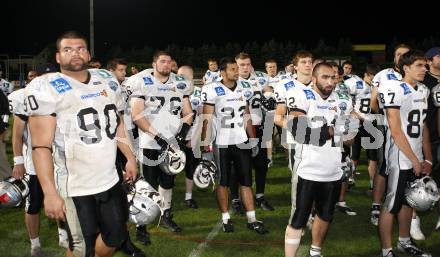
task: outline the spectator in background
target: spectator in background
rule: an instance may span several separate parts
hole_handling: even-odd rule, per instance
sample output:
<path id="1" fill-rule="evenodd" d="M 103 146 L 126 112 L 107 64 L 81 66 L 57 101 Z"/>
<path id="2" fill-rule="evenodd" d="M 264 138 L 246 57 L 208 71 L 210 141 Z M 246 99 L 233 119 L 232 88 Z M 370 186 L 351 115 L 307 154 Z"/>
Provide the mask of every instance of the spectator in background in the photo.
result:
<path id="1" fill-rule="evenodd" d="M 93 68 L 100 69 L 102 66 L 101 62 L 96 58 L 95 57 L 91 59 L 89 63 L 89 68 Z"/>
<path id="2" fill-rule="evenodd" d="M 171 72 L 177 74 L 178 70 L 178 65 L 175 59 L 172 59 L 171 62 Z"/>
<path id="3" fill-rule="evenodd" d="M 343 75 L 344 77 L 346 76 L 350 76 L 352 73 L 353 68 L 353 64 L 349 61 L 348 60 L 346 61 L 342 64 L 343 71 Z"/>

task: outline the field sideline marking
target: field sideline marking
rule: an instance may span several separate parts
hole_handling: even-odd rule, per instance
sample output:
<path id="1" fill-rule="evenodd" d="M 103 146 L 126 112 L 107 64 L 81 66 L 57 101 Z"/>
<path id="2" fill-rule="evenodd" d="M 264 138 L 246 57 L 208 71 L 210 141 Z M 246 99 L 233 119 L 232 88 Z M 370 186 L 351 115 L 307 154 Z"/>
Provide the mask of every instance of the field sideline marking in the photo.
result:
<path id="1" fill-rule="evenodd" d="M 206 238 L 203 242 L 199 243 L 197 247 L 191 251 L 189 257 L 199 257 L 200 255 L 203 251 L 208 245 L 208 244 L 219 232 L 222 226 L 222 221 L 219 221 L 213 228 Z"/>

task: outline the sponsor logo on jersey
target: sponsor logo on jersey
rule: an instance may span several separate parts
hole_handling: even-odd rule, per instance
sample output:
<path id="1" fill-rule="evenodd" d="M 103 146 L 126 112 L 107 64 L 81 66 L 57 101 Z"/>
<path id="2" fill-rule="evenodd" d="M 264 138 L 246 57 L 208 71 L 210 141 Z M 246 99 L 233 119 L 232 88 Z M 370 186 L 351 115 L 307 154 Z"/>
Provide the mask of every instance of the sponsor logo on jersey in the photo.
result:
<path id="1" fill-rule="evenodd" d="M 201 101 L 197 98 L 195 98 L 191 100 L 191 104 L 195 107 L 199 106 L 200 102 Z"/>
<path id="2" fill-rule="evenodd" d="M 186 88 L 187 85 L 185 83 L 181 82 L 176 85 L 177 89 L 178 89 L 182 90 Z"/>
<path id="3" fill-rule="evenodd" d="M 404 92 L 404 95 L 410 94 L 411 92 L 410 88 L 404 83 L 403 83 L 399 85 L 403 88 Z"/>
<path id="4" fill-rule="evenodd" d="M 101 77 L 106 78 L 110 78 L 112 77 L 112 73 L 111 75 L 108 71 L 102 70 L 97 70 L 97 72 Z"/>
<path id="5" fill-rule="evenodd" d="M 337 112 L 337 107 L 335 106 L 331 107 L 330 107 L 327 109 Z"/>
<path id="6" fill-rule="evenodd" d="M 363 82 L 361 81 L 356 81 L 356 88 L 359 89 L 363 89 Z"/>
<path id="7" fill-rule="evenodd" d="M 91 84 L 95 85 L 99 85 L 103 83 L 100 81 L 96 81 Z"/>
<path id="8" fill-rule="evenodd" d="M 237 98 L 232 98 L 226 99 L 227 102 L 240 101 L 242 101 L 244 99 L 241 97 Z"/>
<path id="9" fill-rule="evenodd" d="M 347 109 L 347 103 L 343 102 L 342 101 L 339 105 L 339 107 L 342 111 L 346 111 Z"/>
<path id="10" fill-rule="evenodd" d="M 316 100 L 315 96 L 311 90 L 305 89 L 303 90 L 305 94 L 307 99 L 309 100 L 311 99 Z"/>
<path id="11" fill-rule="evenodd" d="M 207 75 L 208 77 L 211 76 L 211 72 L 209 71 L 207 71 Z"/>
<path id="12" fill-rule="evenodd" d="M 395 74 L 391 73 L 387 74 L 387 79 L 390 80 L 398 80 L 398 79 Z"/>
<path id="13" fill-rule="evenodd" d="M 72 88 L 70 84 L 64 79 L 63 78 L 59 78 L 57 79 L 49 82 L 55 88 L 57 92 L 61 94 L 61 93 L 65 93 L 67 91 L 72 90 Z"/>
<path id="14" fill-rule="evenodd" d="M 426 102 L 426 99 L 425 98 L 422 98 L 418 99 L 414 99 L 413 101 L 414 103 L 421 102 Z"/>
<path id="15" fill-rule="evenodd" d="M 295 86 L 293 81 L 290 81 L 286 83 L 285 82 L 284 86 L 287 91 L 290 87 L 291 88 Z"/>
<path id="16" fill-rule="evenodd" d="M 109 81 L 108 85 L 109 85 L 110 88 L 114 91 L 116 91 L 118 87 L 118 84 L 114 81 Z"/>
<path id="17" fill-rule="evenodd" d="M 327 105 L 317 105 L 317 108 L 320 109 L 329 109 L 332 108 Z"/>
<path id="18" fill-rule="evenodd" d="M 149 77 L 143 77 L 144 84 L 147 85 L 153 85 L 154 84 L 153 80 Z"/>
<path id="19" fill-rule="evenodd" d="M 103 90 L 101 91 L 96 93 L 92 93 L 84 95 L 82 95 L 80 96 L 82 100 L 89 99 L 89 98 L 93 98 L 101 96 L 107 97 L 108 95 L 106 91 L 107 90 Z"/>
<path id="20" fill-rule="evenodd" d="M 221 87 L 216 87 L 214 88 L 218 97 L 219 96 L 225 95 L 225 92 L 223 88 Z"/>

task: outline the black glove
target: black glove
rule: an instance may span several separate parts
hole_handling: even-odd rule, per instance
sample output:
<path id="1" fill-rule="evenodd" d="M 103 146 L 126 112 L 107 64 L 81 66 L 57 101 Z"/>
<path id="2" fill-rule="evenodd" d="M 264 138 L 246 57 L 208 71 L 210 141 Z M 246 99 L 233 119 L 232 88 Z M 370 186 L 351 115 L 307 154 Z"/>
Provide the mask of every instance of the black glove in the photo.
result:
<path id="1" fill-rule="evenodd" d="M 272 97 L 267 98 L 263 96 L 262 100 L 261 98 L 261 103 L 262 109 L 266 111 L 267 112 L 272 111 L 276 109 L 276 100 Z"/>
<path id="2" fill-rule="evenodd" d="M 180 145 L 184 145 L 185 143 L 186 136 L 188 133 L 191 127 L 189 124 L 185 123 L 183 123 L 180 130 L 176 136 L 177 143 Z"/>
<path id="3" fill-rule="evenodd" d="M 166 140 L 162 138 L 160 134 L 157 134 L 154 138 L 154 139 L 161 148 L 163 150 L 167 149 L 169 145 L 167 141 Z"/>

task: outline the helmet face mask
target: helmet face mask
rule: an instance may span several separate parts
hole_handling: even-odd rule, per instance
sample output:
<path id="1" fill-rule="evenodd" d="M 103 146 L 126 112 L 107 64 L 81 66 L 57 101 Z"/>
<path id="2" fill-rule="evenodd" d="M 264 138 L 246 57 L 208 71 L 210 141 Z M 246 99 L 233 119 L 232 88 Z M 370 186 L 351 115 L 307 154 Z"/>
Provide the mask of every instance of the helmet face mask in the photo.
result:
<path id="1" fill-rule="evenodd" d="M 28 180 L 28 176 L 26 176 L 21 180 L 17 180 L 12 177 L 10 177 L 0 182 L 0 208 L 9 208 L 19 206 L 24 199 L 28 196 L 29 192 Z"/>
<path id="2" fill-rule="evenodd" d="M 169 175 L 175 175 L 181 172 L 185 167 L 186 161 L 186 157 L 185 153 L 181 150 L 179 149 L 175 149 L 171 147 L 169 147 L 161 154 L 162 155 L 158 158 L 162 160 L 159 166 L 163 172 L 164 172 Z"/>
<path id="3" fill-rule="evenodd" d="M 158 216 L 162 214 L 161 205 L 163 200 L 159 193 L 150 185 L 145 180 L 139 179 L 134 185 L 127 194 L 127 198 L 129 203 L 129 220 L 133 223 L 140 225 L 145 225 L 153 223 Z"/>
<path id="4" fill-rule="evenodd" d="M 196 186 L 202 189 L 206 188 L 209 186 L 211 182 L 215 184 L 215 180 L 217 168 L 214 162 L 212 161 L 205 160 L 201 160 L 199 164 L 197 166 L 194 172 L 193 177 L 193 181 Z"/>
<path id="5" fill-rule="evenodd" d="M 438 191 L 437 186 L 434 180 L 431 177 L 427 176 L 416 180 L 408 184 L 405 190 L 405 198 L 409 205 L 413 208 L 418 211 L 427 211 L 433 208 L 438 201 L 440 197 Z"/>
<path id="6" fill-rule="evenodd" d="M 342 164 L 342 168 L 341 166 L 343 173 L 343 180 L 345 181 L 352 177 L 353 175 L 354 170 L 354 166 L 352 161 L 350 157 L 348 156 L 347 156 Z"/>

